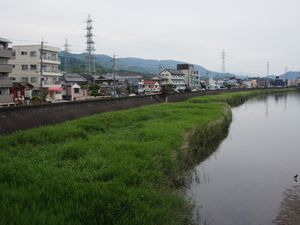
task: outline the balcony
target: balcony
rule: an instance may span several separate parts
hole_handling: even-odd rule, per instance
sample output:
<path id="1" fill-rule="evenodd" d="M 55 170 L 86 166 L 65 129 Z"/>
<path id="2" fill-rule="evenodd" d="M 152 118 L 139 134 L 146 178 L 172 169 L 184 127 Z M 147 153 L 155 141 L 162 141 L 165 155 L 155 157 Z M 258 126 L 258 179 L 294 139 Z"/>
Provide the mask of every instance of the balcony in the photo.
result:
<path id="1" fill-rule="evenodd" d="M 9 103 L 13 102 L 13 95 L 9 94 L 10 95 L 0 95 L 0 103 Z"/>
<path id="2" fill-rule="evenodd" d="M 12 56 L 12 49 L 9 48 L 5 49 L 0 48 L 0 58 L 11 58 Z"/>
<path id="3" fill-rule="evenodd" d="M 11 73 L 12 71 L 12 65 L 6 64 L 0 64 L 0 72 L 3 73 Z"/>
<path id="4" fill-rule="evenodd" d="M 13 81 L 11 80 L 4 80 L 6 79 L 2 80 L 0 78 L 0 88 L 8 88 L 13 86 Z"/>

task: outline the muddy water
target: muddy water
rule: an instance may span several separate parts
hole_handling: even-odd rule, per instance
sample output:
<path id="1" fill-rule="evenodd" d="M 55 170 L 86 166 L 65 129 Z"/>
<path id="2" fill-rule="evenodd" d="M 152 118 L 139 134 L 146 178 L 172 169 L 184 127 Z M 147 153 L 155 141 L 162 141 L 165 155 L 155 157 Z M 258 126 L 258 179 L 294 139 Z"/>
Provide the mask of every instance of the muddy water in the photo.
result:
<path id="1" fill-rule="evenodd" d="M 193 170 L 192 176 L 187 182 L 187 195 L 195 204 L 194 220 L 197 225 L 245 225 L 292 224 L 299 225 L 300 206 L 299 208 L 300 194 L 299 183 L 293 178 L 296 174 L 300 174 L 300 94 L 290 93 L 253 99 L 238 107 L 232 109 L 233 115 L 233 121 L 230 128 L 228 137 L 222 142 L 217 151 Z"/>

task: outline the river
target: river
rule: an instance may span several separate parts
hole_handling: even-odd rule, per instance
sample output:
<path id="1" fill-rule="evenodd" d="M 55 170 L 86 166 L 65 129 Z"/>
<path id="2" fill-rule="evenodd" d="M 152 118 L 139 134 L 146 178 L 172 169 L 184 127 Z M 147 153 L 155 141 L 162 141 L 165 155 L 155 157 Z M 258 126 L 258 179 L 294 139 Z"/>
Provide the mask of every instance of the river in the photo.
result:
<path id="1" fill-rule="evenodd" d="M 294 178 L 295 174 L 300 174 L 300 93 L 290 93 L 288 94 L 279 94 L 251 99 L 239 107 L 232 108 L 233 120 L 227 137 L 209 158 L 194 168 L 191 176 L 187 181 L 186 195 L 192 200 L 195 206 L 194 213 L 194 220 L 197 225 L 256 225 L 283 224 L 300 225 L 300 190 L 299 183 Z"/>

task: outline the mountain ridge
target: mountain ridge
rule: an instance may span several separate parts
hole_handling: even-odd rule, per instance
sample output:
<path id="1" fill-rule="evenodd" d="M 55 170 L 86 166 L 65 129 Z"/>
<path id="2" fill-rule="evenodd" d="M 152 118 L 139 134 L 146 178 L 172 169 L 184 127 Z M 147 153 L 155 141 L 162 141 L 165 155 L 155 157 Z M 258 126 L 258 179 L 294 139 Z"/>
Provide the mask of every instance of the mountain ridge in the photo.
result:
<path id="1" fill-rule="evenodd" d="M 159 73 L 159 68 L 164 69 L 176 69 L 177 64 L 183 64 L 188 62 L 176 60 L 164 60 L 148 59 L 144 59 L 136 57 L 125 57 L 123 58 L 119 58 L 116 60 L 117 70 L 126 71 L 136 72 L 144 74 L 147 76 L 156 75 Z M 199 65 L 194 65 L 196 70 L 198 70 L 201 76 L 201 77 L 205 77 L 212 76 L 217 79 L 229 78 L 237 75 L 229 73 L 224 74 L 209 70 Z M 111 70 L 112 66 L 112 57 L 104 54 L 96 54 L 95 59 L 96 65 L 102 68 L 101 70 L 105 72 Z M 84 67 L 86 58 L 86 53 L 74 54 L 69 53 L 69 57 L 71 66 Z M 60 55 L 62 63 L 62 68 L 64 68 L 64 61 L 65 55 L 62 51 Z"/>

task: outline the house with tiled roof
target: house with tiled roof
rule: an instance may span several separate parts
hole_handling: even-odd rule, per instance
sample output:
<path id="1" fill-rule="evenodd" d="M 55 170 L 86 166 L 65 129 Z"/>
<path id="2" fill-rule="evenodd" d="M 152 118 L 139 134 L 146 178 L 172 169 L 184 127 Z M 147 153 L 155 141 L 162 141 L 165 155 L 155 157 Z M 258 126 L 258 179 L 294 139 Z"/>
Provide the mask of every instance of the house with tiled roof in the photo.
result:
<path id="1" fill-rule="evenodd" d="M 145 94 L 156 94 L 160 93 L 160 89 L 161 90 L 159 82 L 154 80 L 144 80 L 145 92 Z"/>

